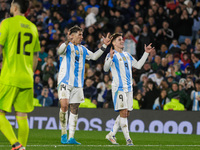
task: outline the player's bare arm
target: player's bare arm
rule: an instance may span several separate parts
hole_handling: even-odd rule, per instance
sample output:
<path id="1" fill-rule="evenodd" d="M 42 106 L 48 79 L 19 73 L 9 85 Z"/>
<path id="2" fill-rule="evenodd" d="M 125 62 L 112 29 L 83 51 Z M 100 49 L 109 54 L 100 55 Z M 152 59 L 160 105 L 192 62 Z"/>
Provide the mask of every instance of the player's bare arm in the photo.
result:
<path id="1" fill-rule="evenodd" d="M 152 43 L 150 43 L 147 47 L 145 43 L 144 48 L 145 46 L 145 52 L 150 53 L 152 50 L 156 49 L 150 45 L 152 45 Z"/>
<path id="2" fill-rule="evenodd" d="M 38 52 L 34 52 L 33 63 L 33 69 L 34 73 L 37 67 L 39 54 Z"/>
<path id="3" fill-rule="evenodd" d="M 107 33 L 106 39 L 104 36 L 102 36 L 103 42 L 107 47 L 111 42 L 112 39 L 108 38 L 110 37 L 110 33 Z"/>
<path id="4" fill-rule="evenodd" d="M 145 46 L 144 44 L 145 52 L 139 61 L 135 60 L 134 59 L 133 67 L 135 67 L 137 69 L 141 69 L 145 62 L 150 52 L 154 50 L 155 48 L 151 46 L 152 44 L 151 42 L 147 47 L 145 43 Z"/>

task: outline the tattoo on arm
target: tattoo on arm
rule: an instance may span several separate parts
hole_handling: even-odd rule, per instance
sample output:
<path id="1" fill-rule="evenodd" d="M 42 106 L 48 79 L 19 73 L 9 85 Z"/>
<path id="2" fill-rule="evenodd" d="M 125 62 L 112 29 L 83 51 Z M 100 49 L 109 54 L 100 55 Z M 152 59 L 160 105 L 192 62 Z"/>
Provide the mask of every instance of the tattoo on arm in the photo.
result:
<path id="1" fill-rule="evenodd" d="M 78 109 L 80 104 L 78 103 L 73 103 L 75 104 L 70 104 L 70 107 L 71 113 L 76 114 L 74 115 L 78 114 Z"/>

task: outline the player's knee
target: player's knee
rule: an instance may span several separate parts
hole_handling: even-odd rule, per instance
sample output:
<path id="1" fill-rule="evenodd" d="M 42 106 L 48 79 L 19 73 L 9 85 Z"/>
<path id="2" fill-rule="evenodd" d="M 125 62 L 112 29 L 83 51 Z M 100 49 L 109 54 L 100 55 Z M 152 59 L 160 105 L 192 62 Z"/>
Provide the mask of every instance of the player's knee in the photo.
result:
<path id="1" fill-rule="evenodd" d="M 68 107 L 69 103 L 67 99 L 62 99 L 60 100 L 61 108 L 61 109 L 65 109 L 68 110 Z"/>
<path id="2" fill-rule="evenodd" d="M 126 110 L 121 110 L 120 113 L 120 117 L 127 118 L 128 116 L 128 110 L 124 109 Z"/>
<path id="3" fill-rule="evenodd" d="M 70 104 L 70 107 L 71 113 L 76 114 L 74 115 L 78 114 L 78 109 L 80 104 L 78 103 L 74 103 L 76 104 Z"/>
<path id="4" fill-rule="evenodd" d="M 0 114 L 3 115 L 5 115 L 6 112 L 2 110 L 0 110 Z"/>

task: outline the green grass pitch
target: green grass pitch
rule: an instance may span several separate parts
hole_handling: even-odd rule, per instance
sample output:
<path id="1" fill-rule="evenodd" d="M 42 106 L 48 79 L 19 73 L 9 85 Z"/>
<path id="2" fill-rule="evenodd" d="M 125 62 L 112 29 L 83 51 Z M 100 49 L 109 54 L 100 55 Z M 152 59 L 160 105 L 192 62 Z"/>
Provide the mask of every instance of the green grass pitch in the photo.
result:
<path id="1" fill-rule="evenodd" d="M 31 129 L 30 132 L 28 144 L 26 149 L 29 150 L 113 150 L 151 150 L 200 150 L 200 135 L 189 135 L 167 134 L 162 134 L 140 133 L 129 133 L 135 145 L 133 146 L 127 146 L 122 132 L 118 132 L 116 136 L 119 144 L 118 146 L 113 145 L 104 138 L 108 132 L 104 131 L 76 131 L 75 137 L 78 142 L 82 143 L 82 145 L 64 145 L 60 143 L 60 130 L 43 130 Z M 5 137 L 0 132 L 0 150 L 10 150 L 11 147 Z"/>

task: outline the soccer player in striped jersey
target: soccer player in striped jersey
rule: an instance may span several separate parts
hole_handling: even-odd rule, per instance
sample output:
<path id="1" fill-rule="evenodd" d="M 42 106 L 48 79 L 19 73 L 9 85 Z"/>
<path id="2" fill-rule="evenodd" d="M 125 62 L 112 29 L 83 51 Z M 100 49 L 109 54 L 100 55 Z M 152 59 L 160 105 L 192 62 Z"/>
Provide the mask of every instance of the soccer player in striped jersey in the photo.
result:
<path id="1" fill-rule="evenodd" d="M 200 79 L 199 79 L 195 81 L 195 84 L 196 90 L 193 90 L 191 93 L 191 99 L 193 102 L 192 111 L 200 111 Z"/>
<path id="2" fill-rule="evenodd" d="M 142 69 L 141 68 L 145 62 L 149 54 L 154 48 L 152 48 L 150 43 L 146 48 L 146 44 L 145 47 L 145 51 L 141 59 L 138 61 L 134 58 L 128 53 L 123 51 L 124 45 L 122 34 L 118 33 L 116 33 L 111 36 L 112 39 L 111 44 L 111 49 L 107 56 L 105 60 L 104 69 L 105 72 L 108 72 L 110 68 L 113 77 L 112 84 L 112 94 L 114 106 L 115 111 L 119 111 L 119 114 L 116 120 L 112 130 L 106 135 L 106 139 L 107 139 L 113 144 L 118 144 L 116 140 L 115 135 L 120 127 L 122 129 L 127 145 L 133 145 L 133 143 L 129 135 L 127 118 L 129 115 L 130 111 L 132 111 L 133 107 L 133 99 L 132 78 L 132 67 L 134 67 L 138 69 Z"/>
<path id="3" fill-rule="evenodd" d="M 58 49 L 57 53 L 60 55 L 64 55 L 64 57 L 62 57 L 62 62 L 60 66 L 58 78 L 58 93 L 61 106 L 59 116 L 61 127 L 61 143 L 64 144 L 80 144 L 80 143 L 76 141 L 74 137 L 76 126 L 76 125 L 78 118 L 78 109 L 81 102 L 84 102 L 83 88 L 84 80 L 84 72 L 85 62 L 86 58 L 88 60 L 92 59 L 93 60 L 97 60 L 103 53 L 108 45 L 110 44 L 111 40 L 109 37 L 109 33 L 108 33 L 106 38 L 102 37 L 103 39 L 103 43 L 104 43 L 101 48 L 94 53 L 88 50 L 87 48 L 80 44 L 83 38 L 83 32 L 81 28 L 77 26 L 73 26 L 75 27 L 70 28 L 69 33 L 70 41 L 67 46 L 64 42 Z M 68 119 L 68 105 L 70 105 L 69 128 L 69 136 L 67 141 L 67 132 L 66 128 Z"/>
<path id="4" fill-rule="evenodd" d="M 24 14 L 27 10 L 29 6 L 29 0 L 12 0 L 10 11 L 13 17 L 3 20 L 0 27 L 0 54 L 3 53 L 3 65 L 2 70 L 0 76 L 0 129 L 9 141 L 12 146 L 12 150 L 24 150 L 27 143 L 29 132 L 29 128 L 27 118 L 27 113 L 31 112 L 34 108 L 33 103 L 33 75 L 37 65 L 38 53 L 40 50 L 40 46 L 38 32 L 36 26 L 25 17 Z M 12 106 L 14 106 L 16 113 L 16 119 L 18 123 L 18 139 L 16 136 L 9 121 L 6 118 L 4 113 L 12 111 Z"/>

